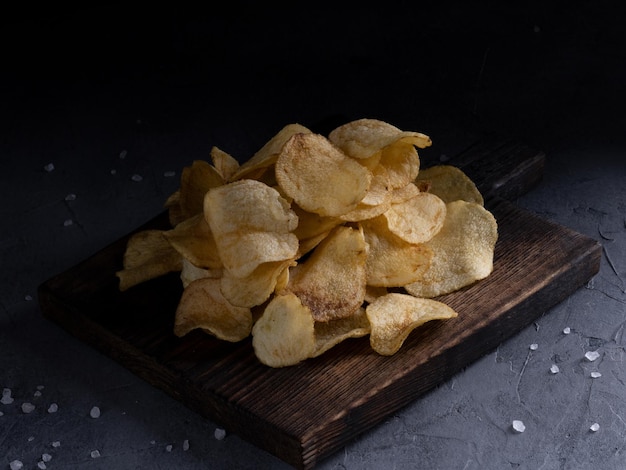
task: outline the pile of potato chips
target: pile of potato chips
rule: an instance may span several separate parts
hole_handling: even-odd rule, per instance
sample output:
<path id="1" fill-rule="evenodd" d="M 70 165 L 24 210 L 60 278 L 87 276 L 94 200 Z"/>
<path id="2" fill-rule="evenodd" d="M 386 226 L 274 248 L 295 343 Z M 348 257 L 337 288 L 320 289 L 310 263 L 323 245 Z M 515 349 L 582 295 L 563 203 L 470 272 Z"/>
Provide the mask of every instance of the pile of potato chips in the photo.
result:
<path id="1" fill-rule="evenodd" d="M 142 231 L 129 238 L 122 269 L 117 273 L 121 290 L 170 272 L 180 272 L 184 290 L 175 315 L 174 333 L 180 337 L 197 328 L 225 341 L 238 342 L 252 335 L 252 344 L 259 361 L 271 367 L 290 366 L 323 353 L 347 338 L 368 336 L 372 349 L 383 356 L 395 354 L 412 331 L 427 321 L 453 318 L 458 314 L 435 297 L 463 288 L 491 274 L 497 233 L 497 221 L 483 205 L 483 198 L 473 183 L 459 168 L 443 165 L 421 170 L 417 149 L 431 146 L 430 137 L 417 132 L 403 131 L 381 120 L 361 119 L 339 126 L 324 137 L 296 123 L 285 126 L 244 164 L 216 147 L 211 150 L 211 163 L 197 160 L 183 170 L 179 189 L 166 200 L 172 229 Z"/>

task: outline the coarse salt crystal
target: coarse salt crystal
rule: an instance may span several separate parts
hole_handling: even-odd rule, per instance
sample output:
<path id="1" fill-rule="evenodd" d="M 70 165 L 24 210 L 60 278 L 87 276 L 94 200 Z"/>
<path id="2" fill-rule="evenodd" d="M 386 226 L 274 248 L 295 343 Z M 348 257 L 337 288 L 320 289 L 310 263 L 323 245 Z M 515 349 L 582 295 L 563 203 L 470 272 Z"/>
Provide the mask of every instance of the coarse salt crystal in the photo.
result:
<path id="1" fill-rule="evenodd" d="M 559 369 L 558 365 L 554 364 L 550 367 L 550 372 L 554 374 L 555 374 L 559 373 L 560 369 Z"/>
<path id="2" fill-rule="evenodd" d="M 174 447 L 170 444 L 166 445 L 165 449 L 167 452 L 171 452 L 173 448 Z"/>
<path id="3" fill-rule="evenodd" d="M 21 470 L 23 467 L 23 463 L 19 460 L 16 459 L 16 460 L 11 461 L 9 465 L 10 469 L 11 470 Z"/>
<path id="4" fill-rule="evenodd" d="M 593 378 L 598 378 L 602 376 L 603 375 L 599 372 L 594 372 L 596 371 L 592 372 L 591 371 L 590 376 Z"/>
<path id="5" fill-rule="evenodd" d="M 174 177 L 176 174 L 176 172 L 174 171 L 165 171 L 164 174 L 165 177 Z"/>
<path id="6" fill-rule="evenodd" d="M 594 432 L 596 432 L 600 429 L 600 425 L 598 423 L 594 423 L 590 426 L 590 430 Z"/>
<path id="7" fill-rule="evenodd" d="M 55 403 L 51 403 L 49 407 L 48 408 L 48 413 L 56 413 L 58 410 L 58 405 Z"/>
<path id="8" fill-rule="evenodd" d="M 44 170 L 48 172 L 52 172 L 55 168 L 55 167 L 53 163 L 49 163 L 44 166 Z"/>
<path id="9" fill-rule="evenodd" d="M 120 160 L 121 159 L 125 159 L 127 155 L 127 150 L 122 150 L 119 155 Z"/>
<path id="10" fill-rule="evenodd" d="M 37 390 L 38 391 L 35 391 L 33 395 L 35 396 L 33 397 L 40 397 L 42 395 L 41 391 Z"/>
<path id="11" fill-rule="evenodd" d="M 32 412 L 33 410 L 34 412 L 35 407 L 32 403 L 26 402 L 21 405 L 22 412 L 27 414 Z"/>
<path id="12" fill-rule="evenodd" d="M 101 455 L 98 449 L 91 451 L 90 454 L 91 458 L 99 458 Z"/>
<path id="13" fill-rule="evenodd" d="M 45 470 L 47 468 L 46 464 L 42 461 L 40 461 L 37 463 L 37 467 L 42 470 Z"/>
<path id="14" fill-rule="evenodd" d="M 513 420 L 512 425 L 513 429 L 517 432 L 521 433 L 525 431 L 525 427 L 524 423 L 520 420 Z"/>
<path id="15" fill-rule="evenodd" d="M 134 174 L 131 176 L 131 180 L 137 182 L 141 182 L 143 179 L 144 178 L 140 175 L 138 174 Z"/>
<path id="16" fill-rule="evenodd" d="M 185 439 L 183 442 L 182 449 L 183 447 L 183 451 L 185 451 L 189 450 L 189 440 Z"/>
<path id="17" fill-rule="evenodd" d="M 216 428 L 214 432 L 214 435 L 215 439 L 219 440 L 223 440 L 224 439 L 226 435 L 226 431 L 224 429 L 220 428 Z"/>
<path id="18" fill-rule="evenodd" d="M 33 436 L 29 436 L 28 438 L 28 442 L 31 442 L 35 440 L 35 437 Z"/>
<path id="19" fill-rule="evenodd" d="M 13 403 L 14 399 L 12 397 L 12 392 L 10 388 L 4 388 L 2 394 L 2 398 L 0 399 L 0 403 L 5 404 L 9 404 Z"/>
<path id="20" fill-rule="evenodd" d="M 1 410 L 0 412 L 0 416 L 1 418 L 4 414 Z"/>
<path id="21" fill-rule="evenodd" d="M 90 411 L 90 416 L 95 419 L 100 417 L 101 412 L 98 406 L 93 406 Z"/>
<path id="22" fill-rule="evenodd" d="M 66 227 L 68 227 L 73 225 L 73 220 L 71 219 L 67 219 L 63 222 L 63 226 Z"/>
<path id="23" fill-rule="evenodd" d="M 25 295 L 24 299 L 27 301 L 32 301 L 33 299 L 32 295 L 26 294 L 28 295 Z"/>
<path id="24" fill-rule="evenodd" d="M 536 343 L 534 343 L 529 346 L 530 350 L 534 350 L 533 351 L 538 349 L 538 344 Z"/>
<path id="25" fill-rule="evenodd" d="M 589 351 L 585 353 L 585 358 L 589 361 L 594 361 L 600 357 L 600 354 L 596 351 Z"/>
<path id="26" fill-rule="evenodd" d="M 51 461 L 52 457 L 50 454 L 46 453 L 45 453 L 43 454 L 42 454 L 41 458 L 43 462 L 47 462 Z"/>
<path id="27" fill-rule="evenodd" d="M 45 389 L 45 386 L 43 385 L 37 385 L 36 388 L 37 390 L 41 390 Z"/>
<path id="28" fill-rule="evenodd" d="M 70 193 L 65 196 L 65 201 L 72 201 L 76 200 L 76 194 L 72 193 Z"/>
<path id="29" fill-rule="evenodd" d="M 51 443 L 51 445 L 53 448 L 57 448 L 61 446 L 60 441 L 55 441 Z"/>
<path id="30" fill-rule="evenodd" d="M 563 329 L 563 333 L 567 335 L 568 334 L 570 334 L 571 330 L 571 328 L 570 327 L 566 327 Z"/>
<path id="31" fill-rule="evenodd" d="M 116 175 L 117 171 L 116 169 L 111 169 L 110 172 L 111 175 Z"/>

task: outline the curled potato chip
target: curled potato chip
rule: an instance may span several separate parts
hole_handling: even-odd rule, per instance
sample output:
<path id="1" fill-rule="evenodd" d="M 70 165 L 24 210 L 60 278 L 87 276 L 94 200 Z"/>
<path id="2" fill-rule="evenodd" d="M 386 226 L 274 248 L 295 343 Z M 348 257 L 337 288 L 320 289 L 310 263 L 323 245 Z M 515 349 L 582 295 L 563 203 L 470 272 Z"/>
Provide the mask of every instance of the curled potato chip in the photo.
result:
<path id="1" fill-rule="evenodd" d="M 367 193 L 372 176 L 370 171 L 335 147 L 323 135 L 311 134 L 295 134 L 286 142 L 276 162 L 276 178 L 283 191 L 295 201 L 304 210 L 326 216 L 338 216 L 354 209 Z"/>
<path id="2" fill-rule="evenodd" d="M 207 278 L 222 278 L 222 269 L 208 269 L 200 268 L 196 266 L 186 259 L 183 258 L 182 263 L 182 267 L 180 275 L 181 281 L 184 289 L 192 282 L 198 279 Z"/>
<path id="3" fill-rule="evenodd" d="M 210 153 L 211 159 L 215 168 L 224 181 L 229 181 L 232 176 L 238 171 L 240 165 L 238 161 L 233 157 L 231 155 L 215 146 L 213 146 Z"/>
<path id="4" fill-rule="evenodd" d="M 452 202 L 456 200 L 462 200 L 479 204 L 484 205 L 483 197 L 473 181 L 459 168 L 449 165 L 438 165 L 426 169 L 422 169 L 416 178 L 416 182 L 421 183 L 428 183 L 428 192 L 438 196 L 446 203 Z"/>
<path id="5" fill-rule="evenodd" d="M 446 209 L 445 203 L 438 197 L 433 194 L 422 192 L 409 199 L 399 203 L 391 204 L 389 209 L 382 216 L 387 220 L 387 224 L 390 231 L 407 242 L 414 244 L 424 243 L 432 238 L 442 227 L 445 219 Z"/>
<path id="6" fill-rule="evenodd" d="M 204 205 L 204 215 L 214 237 L 219 255 L 225 268 L 235 277 L 242 278 L 248 276 L 262 263 L 293 259 L 298 249 L 298 238 L 292 233 L 298 222 L 296 214 L 290 209 L 289 205 L 275 189 L 255 180 L 240 180 L 210 190 L 205 196 Z"/>
<path id="7" fill-rule="evenodd" d="M 392 355 L 396 353 L 413 330 L 429 321 L 450 319 L 456 317 L 457 313 L 451 308 L 445 304 L 434 300 L 414 297 L 410 295 L 399 293 L 390 293 L 376 299 L 366 307 L 366 314 L 371 327 L 370 344 L 375 351 L 382 355 Z"/>
<path id="8" fill-rule="evenodd" d="M 420 297 L 436 297 L 462 288 L 488 276 L 493 271 L 493 260 L 494 250 L 497 238 L 497 222 L 491 213 L 479 204 L 459 200 L 447 204 L 446 216 L 443 227 L 434 237 L 425 244 L 432 250 L 433 255 L 431 263 L 428 269 L 419 280 L 404 286 L 410 294 Z"/>
<path id="9" fill-rule="evenodd" d="M 362 231 L 345 226 L 341 226 L 336 228 L 316 247 L 308 258 L 294 269 L 287 289 L 299 297 L 304 305 L 310 309 L 313 317 L 316 321 L 327 321 L 352 315 L 363 303 L 365 293 L 366 277 L 365 266 L 367 255 L 367 247 Z"/>
<path id="10" fill-rule="evenodd" d="M 298 218 L 298 225 L 293 231 L 300 241 L 316 237 L 324 233 L 328 233 L 331 229 L 343 223 L 343 220 L 334 217 L 322 216 L 316 213 L 306 211 L 294 203 L 290 207 L 294 211 Z"/>
<path id="11" fill-rule="evenodd" d="M 252 315 L 250 309 L 231 305 L 222 295 L 220 289 L 220 279 L 204 278 L 191 282 L 184 290 L 175 314 L 174 334 L 181 337 L 193 330 L 200 329 L 222 340 L 233 342 L 241 341 L 250 335 L 252 327 Z"/>
<path id="12" fill-rule="evenodd" d="M 268 366 L 276 368 L 294 365 L 312 356 L 315 350 L 315 338 L 314 321 L 309 309 L 301 303 L 300 299 L 295 294 L 288 293 L 273 297 L 266 307 L 261 317 L 257 320 L 252 329 L 252 344 L 256 355 L 260 362 Z"/>
<path id="13" fill-rule="evenodd" d="M 181 222 L 173 229 L 164 232 L 164 236 L 169 242 L 181 255 L 181 256 L 200 268 L 213 269 L 221 269 L 223 265 L 219 257 L 215 240 L 208 224 L 201 213 L 193 216 Z"/>
<path id="14" fill-rule="evenodd" d="M 182 257 L 170 244 L 161 230 L 145 230 L 134 234 L 129 238 L 123 258 L 123 269 L 116 272 L 119 282 L 119 289 L 123 291 L 148 280 L 156 278 L 171 272 L 181 271 L 182 267 Z"/>
<path id="15" fill-rule="evenodd" d="M 315 349 L 311 357 L 317 357 L 343 341 L 350 338 L 356 338 L 365 336 L 370 333 L 370 325 L 364 308 L 360 308 L 352 315 L 347 317 L 326 322 L 315 322 L 314 326 L 315 336 Z"/>
<path id="16" fill-rule="evenodd" d="M 389 229 L 386 220 L 383 215 L 361 222 L 365 239 L 369 247 L 366 265 L 367 284 L 372 286 L 391 287 L 398 287 L 420 279 L 428 268 L 433 255 L 431 249 L 424 244 L 412 244 L 394 234 Z"/>
<path id="17" fill-rule="evenodd" d="M 180 188 L 179 203 L 183 219 L 186 219 L 203 211 L 203 203 L 205 194 L 209 189 L 220 186 L 224 184 L 224 180 L 216 168 L 211 165 L 207 162 L 202 160 L 194 160 L 191 166 L 186 167 L 182 170 Z"/>

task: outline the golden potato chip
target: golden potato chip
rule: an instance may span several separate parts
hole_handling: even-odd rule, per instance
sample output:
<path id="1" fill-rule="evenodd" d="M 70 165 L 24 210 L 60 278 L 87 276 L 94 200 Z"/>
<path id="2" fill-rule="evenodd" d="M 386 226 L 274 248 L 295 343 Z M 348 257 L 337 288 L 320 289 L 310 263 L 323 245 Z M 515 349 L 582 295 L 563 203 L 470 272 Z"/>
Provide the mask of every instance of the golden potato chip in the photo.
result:
<path id="1" fill-rule="evenodd" d="M 432 238 L 442 227 L 445 219 L 446 209 L 445 203 L 438 197 L 433 194 L 427 193 L 420 193 L 415 196 L 403 202 L 392 204 L 390 207 L 383 215 L 387 222 L 388 227 L 390 231 L 407 242 L 414 244 L 424 243 Z"/>
<path id="2" fill-rule="evenodd" d="M 359 308 L 354 314 L 348 317 L 324 322 L 315 322 L 314 326 L 315 334 L 315 350 L 311 357 L 317 357 L 343 341 L 350 338 L 356 338 L 365 336 L 370 333 L 370 326 L 364 308 Z"/>
<path id="3" fill-rule="evenodd" d="M 389 183 L 389 175 L 385 167 L 379 165 L 372 173 L 372 179 L 366 195 L 357 205 L 353 210 L 339 216 L 342 221 L 355 222 L 375 217 L 383 213 L 390 207 L 392 198 L 393 191 Z"/>
<path id="4" fill-rule="evenodd" d="M 370 171 L 335 147 L 323 135 L 311 134 L 295 134 L 285 143 L 276 162 L 276 178 L 283 191 L 295 201 L 304 210 L 326 216 L 338 216 L 354 209 L 367 193 L 372 176 Z"/>
<path id="5" fill-rule="evenodd" d="M 220 279 L 205 278 L 192 281 L 184 290 L 175 314 L 174 334 L 181 337 L 193 330 L 200 329 L 222 340 L 233 342 L 241 341 L 250 335 L 252 327 L 252 315 L 250 309 L 231 305 L 220 293 Z"/>
<path id="6" fill-rule="evenodd" d="M 430 299 L 417 298 L 410 295 L 399 293 L 390 293 L 377 299 L 366 307 L 366 314 L 371 327 L 370 340 L 371 348 L 381 355 L 392 355 L 396 353 L 413 330 L 429 321 L 436 320 L 444 320 L 456 317 L 457 313 L 446 304 Z"/>
<path id="7" fill-rule="evenodd" d="M 365 266 L 367 255 L 367 247 L 361 230 L 343 226 L 334 229 L 313 251 L 307 259 L 292 271 L 290 282 L 287 289 L 299 297 L 304 305 L 310 309 L 313 317 L 316 321 L 327 321 L 352 315 L 362 305 L 365 295 Z"/>
<path id="8" fill-rule="evenodd" d="M 312 132 L 309 129 L 299 124 L 289 124 L 284 127 L 246 162 L 240 166 L 238 170 L 232 175 L 229 181 L 233 181 L 245 178 L 256 179 L 265 172 L 264 171 L 274 165 L 285 143 L 295 134 L 307 134 Z"/>
<path id="9" fill-rule="evenodd" d="M 181 175 L 179 202 L 183 219 L 185 219 L 202 212 L 204 196 L 209 189 L 223 185 L 224 181 L 222 177 L 216 169 L 206 161 L 200 160 L 194 160 L 192 165 L 184 168 Z"/>
<path id="10" fill-rule="evenodd" d="M 248 276 L 262 263 L 287 260 L 295 258 L 298 248 L 298 238 L 292 233 L 298 222 L 296 214 L 290 209 L 288 204 L 275 189 L 255 180 L 240 180 L 210 190 L 205 196 L 204 207 L 204 215 L 214 237 L 219 255 L 226 269 L 235 277 L 242 278 Z"/>
<path id="11" fill-rule="evenodd" d="M 415 182 L 428 184 L 428 192 L 436 195 L 447 203 L 458 200 L 462 200 L 483 205 L 484 201 L 482 196 L 475 184 L 463 171 L 456 167 L 449 165 L 439 165 L 420 170 Z"/>
<path id="12" fill-rule="evenodd" d="M 198 279 L 207 278 L 222 278 L 222 269 L 208 269 L 200 268 L 196 266 L 186 259 L 183 258 L 182 263 L 182 267 L 180 275 L 181 281 L 184 289 L 192 282 Z"/>
<path id="13" fill-rule="evenodd" d="M 462 288 L 488 276 L 492 272 L 494 250 L 498 235 L 497 230 L 497 223 L 493 215 L 480 204 L 459 200 L 447 204 L 446 216 L 443 227 L 432 239 L 425 244 L 433 253 L 432 261 L 428 269 L 419 280 L 404 286 L 410 294 L 420 297 L 436 297 Z"/>
<path id="14" fill-rule="evenodd" d="M 235 277 L 229 271 L 225 271 L 221 279 L 221 290 L 224 297 L 232 304 L 236 306 L 250 308 L 261 304 L 266 301 L 275 290 L 279 279 L 291 264 L 296 264 L 291 260 L 268 262 L 261 264 L 250 274 L 242 278 Z"/>
<path id="15" fill-rule="evenodd" d="M 389 291 L 387 287 L 366 285 L 366 289 L 365 302 L 367 303 L 371 303 L 377 298 L 387 294 Z"/>
<path id="16" fill-rule="evenodd" d="M 225 182 L 230 180 L 230 178 L 239 170 L 239 162 L 233 157 L 231 155 L 215 146 L 213 146 L 210 154 L 213 165 L 219 174 Z"/>
<path id="17" fill-rule="evenodd" d="M 146 230 L 134 234 L 129 238 L 123 258 L 123 269 L 116 272 L 119 282 L 119 289 L 123 291 L 148 280 L 156 278 L 171 272 L 181 271 L 182 267 L 182 257 L 170 244 L 161 230 Z"/>
<path id="18" fill-rule="evenodd" d="M 367 284 L 372 286 L 393 287 L 402 286 L 421 278 L 428 268 L 433 255 L 431 249 L 424 244 L 412 244 L 402 239 L 390 231 L 384 216 L 380 216 L 361 222 L 363 229 L 365 240 L 369 246 L 369 252 L 366 264 Z"/>
<path id="19" fill-rule="evenodd" d="M 343 220 L 333 217 L 322 216 L 316 213 L 306 211 L 294 203 L 290 207 L 294 211 L 298 218 L 298 225 L 293 231 L 300 241 L 312 238 L 324 233 L 328 233 L 333 228 L 343 223 Z"/>
<path id="20" fill-rule="evenodd" d="M 216 243 L 210 228 L 203 215 L 200 213 L 189 218 L 180 223 L 174 228 L 164 232 L 164 236 L 175 249 L 186 259 L 199 268 L 214 269 L 221 269 L 223 265 L 218 255 Z"/>
<path id="21" fill-rule="evenodd" d="M 399 189 L 414 181 L 418 175 L 420 168 L 420 160 L 416 148 L 410 143 L 400 140 L 382 149 L 382 154 L 379 165 L 383 166 L 387 170 L 388 176 L 388 184 L 390 189 Z"/>
<path id="22" fill-rule="evenodd" d="M 168 219 L 171 226 L 173 227 L 186 219 L 186 214 L 183 214 L 182 208 L 180 202 L 180 189 L 178 189 L 169 196 L 165 202 L 164 206 L 168 213 Z"/>
<path id="23" fill-rule="evenodd" d="M 252 343 L 255 354 L 261 363 L 271 367 L 277 368 L 294 365 L 312 356 L 315 350 L 315 340 L 314 321 L 309 309 L 303 305 L 298 297 L 290 292 L 285 294 L 273 297 L 266 307 L 261 317 L 257 320 L 252 329 Z"/>

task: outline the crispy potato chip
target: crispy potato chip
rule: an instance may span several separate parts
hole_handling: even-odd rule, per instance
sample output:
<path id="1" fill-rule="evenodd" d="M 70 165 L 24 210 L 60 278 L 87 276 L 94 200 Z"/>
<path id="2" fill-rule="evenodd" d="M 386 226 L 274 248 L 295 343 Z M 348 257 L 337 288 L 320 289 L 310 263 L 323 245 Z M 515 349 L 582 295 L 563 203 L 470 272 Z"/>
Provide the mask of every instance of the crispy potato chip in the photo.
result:
<path id="1" fill-rule="evenodd" d="M 184 168 L 181 175 L 181 180 L 179 201 L 183 219 L 186 219 L 203 211 L 203 203 L 205 194 L 209 189 L 223 185 L 224 181 L 221 175 L 214 167 L 207 162 L 202 160 L 194 160 L 192 165 Z"/>
<path id="2" fill-rule="evenodd" d="M 417 177 L 416 182 L 428 184 L 428 192 L 436 195 L 447 203 L 458 200 L 462 200 L 479 204 L 484 205 L 483 197 L 474 183 L 463 171 L 456 167 L 449 165 L 438 165 L 426 169 L 422 169 Z"/>
<path id="3" fill-rule="evenodd" d="M 413 330 L 429 321 L 436 320 L 444 320 L 456 317 L 457 313 L 446 304 L 430 299 L 417 298 L 410 295 L 398 293 L 390 293 L 377 299 L 366 307 L 366 314 L 371 325 L 370 344 L 375 351 L 382 355 L 392 355 L 396 353 Z"/>
<path id="4" fill-rule="evenodd" d="M 365 239 L 369 246 L 369 252 L 366 265 L 367 285 L 386 287 L 396 287 L 405 285 L 421 278 L 428 268 L 433 255 L 431 249 L 424 244 L 412 244 L 402 239 L 390 231 L 383 215 L 361 222 Z"/>
<path id="5" fill-rule="evenodd" d="M 367 303 L 371 303 L 377 298 L 387 294 L 389 291 L 387 287 L 366 285 L 366 289 L 365 302 Z"/>
<path id="6" fill-rule="evenodd" d="M 213 165 L 224 181 L 229 181 L 232 176 L 238 171 L 240 165 L 238 161 L 233 157 L 231 155 L 215 146 L 213 146 L 210 154 Z"/>
<path id="7" fill-rule="evenodd" d="M 335 147 L 324 136 L 312 134 L 296 134 L 287 141 L 277 159 L 275 171 L 277 180 L 283 191 L 295 201 L 304 210 L 322 215 L 335 217 L 353 210 L 367 193 L 372 176 L 370 171 Z"/>
<path id="8" fill-rule="evenodd" d="M 365 336 L 370 333 L 370 325 L 364 308 L 359 308 L 354 314 L 348 317 L 324 322 L 315 322 L 314 326 L 315 334 L 315 350 L 311 357 L 317 357 L 348 338 L 356 338 Z"/>
<path id="9" fill-rule="evenodd" d="M 164 236 L 169 242 L 182 256 L 199 268 L 214 269 L 221 269 L 223 265 L 218 255 L 216 243 L 210 228 L 202 213 L 193 216 L 180 223 L 173 229 L 164 232 Z"/>
<path id="10" fill-rule="evenodd" d="M 246 162 L 240 166 L 238 170 L 232 175 L 229 181 L 233 181 L 245 178 L 258 179 L 266 170 L 274 165 L 285 143 L 295 134 L 307 134 L 312 132 L 309 129 L 299 124 L 289 124 L 284 127 Z"/>
<path id="11" fill-rule="evenodd" d="M 446 218 L 440 231 L 426 245 L 433 251 L 433 257 L 429 268 L 420 279 L 405 286 L 406 291 L 418 297 L 435 297 L 460 289 L 488 276 L 492 272 L 494 251 L 498 235 L 496 220 L 491 213 L 479 204 L 460 200 L 447 204 Z"/>
<path id="12" fill-rule="evenodd" d="M 164 206 L 168 213 L 168 219 L 171 226 L 173 227 L 186 219 L 186 215 L 183 213 L 182 208 L 180 202 L 180 189 L 178 189 L 169 196 L 165 202 Z"/>
<path id="13" fill-rule="evenodd" d="M 241 341 L 250 335 L 252 327 L 252 315 L 250 309 L 233 306 L 221 295 L 219 279 L 203 278 L 191 282 L 184 290 L 175 314 L 175 321 L 174 332 L 177 336 L 181 337 L 195 329 L 200 329 L 222 340 L 233 342 Z"/>
<path id="14" fill-rule="evenodd" d="M 293 202 L 290 208 L 294 211 L 298 218 L 298 225 L 293 231 L 300 241 L 305 240 L 328 232 L 335 227 L 343 223 L 343 220 L 333 217 L 322 216 L 316 213 L 306 211 Z"/>
<path id="15" fill-rule="evenodd" d="M 261 304 L 266 301 L 275 290 L 279 279 L 291 264 L 296 265 L 292 260 L 281 261 L 269 262 L 260 264 L 254 271 L 247 276 L 240 278 L 234 277 L 229 271 L 225 271 L 221 279 L 221 291 L 225 298 L 232 304 L 236 306 L 250 308 Z"/>
<path id="16" fill-rule="evenodd" d="M 184 289 L 192 282 L 198 279 L 209 278 L 222 278 L 222 269 L 208 269 L 200 268 L 196 266 L 186 259 L 183 258 L 182 263 L 182 267 L 180 275 L 181 281 Z"/>
<path id="17" fill-rule="evenodd" d="M 123 257 L 123 269 L 115 273 L 119 280 L 119 289 L 123 291 L 148 280 L 156 278 L 171 272 L 181 271 L 182 267 L 182 257 L 170 244 L 161 230 L 144 230 L 133 235 L 128 239 L 126 250 Z"/>
<path id="18" fill-rule="evenodd" d="M 420 160 L 416 149 L 412 144 L 403 141 L 399 141 L 385 147 L 382 151 L 382 155 L 379 165 L 384 166 L 388 174 L 388 185 L 390 189 L 399 189 L 414 181 L 418 175 L 420 168 Z"/>
<path id="19" fill-rule="evenodd" d="M 361 230 L 343 226 L 336 228 L 318 245 L 307 259 L 293 270 L 287 289 L 299 297 L 304 305 L 308 307 L 316 321 L 327 321 L 352 315 L 362 305 L 365 295 L 366 276 L 365 267 L 367 255 L 367 247 Z"/>
<path id="20" fill-rule="evenodd" d="M 390 208 L 383 214 L 390 231 L 407 242 L 414 244 L 424 243 L 432 238 L 442 227 L 445 219 L 446 209 L 445 203 L 438 197 L 433 194 L 427 193 L 420 193 L 415 196 L 401 203 L 391 204 Z"/>
<path id="21" fill-rule="evenodd" d="M 204 215 L 215 238 L 217 250 L 226 270 L 235 277 L 242 278 L 248 276 L 260 265 L 267 262 L 288 260 L 294 258 L 298 249 L 298 238 L 292 233 L 298 222 L 296 214 L 290 209 L 288 204 L 275 189 L 255 180 L 240 180 L 210 190 L 205 196 L 204 207 Z"/>
<path id="22" fill-rule="evenodd" d="M 268 366 L 276 368 L 294 365 L 312 356 L 315 350 L 315 340 L 314 321 L 309 309 L 303 305 L 298 297 L 291 293 L 273 297 L 265 309 L 263 314 L 252 327 L 252 344 L 256 355 L 260 362 Z"/>

